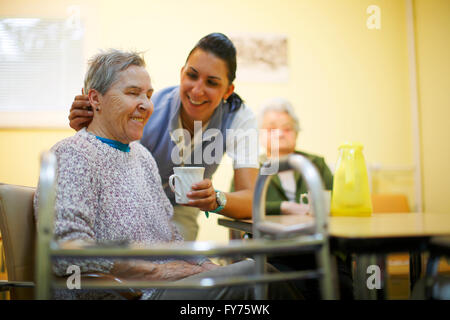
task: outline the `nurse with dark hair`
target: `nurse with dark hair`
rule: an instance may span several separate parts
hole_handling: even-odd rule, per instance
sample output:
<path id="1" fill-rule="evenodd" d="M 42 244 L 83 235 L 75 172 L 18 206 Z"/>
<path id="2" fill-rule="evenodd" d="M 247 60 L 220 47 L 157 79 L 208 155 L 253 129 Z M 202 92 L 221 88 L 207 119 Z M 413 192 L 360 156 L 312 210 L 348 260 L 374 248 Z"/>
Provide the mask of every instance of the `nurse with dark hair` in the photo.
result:
<path id="1" fill-rule="evenodd" d="M 256 138 L 257 122 L 255 116 L 234 91 L 234 81 L 236 74 L 236 49 L 231 40 L 222 33 L 212 33 L 202 38 L 189 53 L 185 65 L 181 68 L 179 85 L 163 89 L 153 95 L 154 112 L 151 119 L 145 127 L 143 135 L 140 141 L 153 155 L 157 163 L 165 192 L 174 207 L 174 221 L 186 241 L 196 240 L 198 229 L 197 219 L 200 209 L 208 214 L 212 212 L 239 219 L 251 218 L 253 191 L 258 173 L 257 150 L 250 150 L 257 147 L 257 140 L 252 143 L 252 132 Z M 192 185 L 192 189 L 188 196 L 191 200 L 186 206 L 176 204 L 174 195 L 168 184 L 168 179 L 173 172 L 173 168 L 179 166 L 205 166 L 204 180 Z M 211 181 L 212 176 L 217 169 L 225 151 L 233 161 L 235 191 L 226 193 L 215 189 Z M 77 131 L 89 124 L 92 119 L 92 110 L 86 94 L 75 97 L 69 116 L 70 126 Z M 243 133 L 234 136 L 233 132 Z"/>

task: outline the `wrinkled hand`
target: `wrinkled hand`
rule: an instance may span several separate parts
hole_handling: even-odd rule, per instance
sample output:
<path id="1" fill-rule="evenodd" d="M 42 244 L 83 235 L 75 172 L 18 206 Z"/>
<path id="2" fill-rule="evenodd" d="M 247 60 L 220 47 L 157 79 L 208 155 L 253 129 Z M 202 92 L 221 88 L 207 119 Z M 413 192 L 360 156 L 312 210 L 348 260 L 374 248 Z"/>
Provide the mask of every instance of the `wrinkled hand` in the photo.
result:
<path id="1" fill-rule="evenodd" d="M 287 201 L 282 201 L 280 209 L 281 209 L 281 213 L 285 215 L 308 215 L 309 213 L 310 206 L 308 205 Z"/>
<path id="2" fill-rule="evenodd" d="M 187 197 L 191 199 L 187 205 L 187 206 L 196 207 L 204 211 L 211 211 L 215 210 L 218 206 L 218 204 L 216 200 L 216 196 L 214 188 L 210 179 L 205 179 L 201 181 L 196 183 L 191 186 L 191 191 L 187 193 Z"/>
<path id="3" fill-rule="evenodd" d="M 78 131 L 84 127 L 87 127 L 92 120 L 93 116 L 93 112 L 87 95 L 77 95 L 74 100 L 71 107 L 70 113 L 68 118 L 70 122 L 70 127 Z"/>
<path id="4" fill-rule="evenodd" d="M 201 269 L 202 267 L 202 272 L 203 272 L 216 269 L 221 267 L 221 266 L 214 263 L 210 260 L 208 259 L 204 261 L 200 264 Z M 190 262 L 190 263 L 195 265 L 197 263 L 195 262 Z"/>
<path id="5" fill-rule="evenodd" d="M 172 281 L 182 279 L 188 276 L 196 274 L 205 271 L 205 267 L 202 265 L 193 264 L 182 260 L 172 261 L 163 264 L 159 264 L 148 261 L 140 260 L 129 260 L 127 261 L 116 261 L 111 272 L 114 276 L 124 280 Z"/>
<path id="6" fill-rule="evenodd" d="M 204 269 L 203 270 L 202 272 L 216 269 L 221 267 L 221 266 L 216 264 L 211 261 L 207 261 L 205 262 L 200 266 Z"/>

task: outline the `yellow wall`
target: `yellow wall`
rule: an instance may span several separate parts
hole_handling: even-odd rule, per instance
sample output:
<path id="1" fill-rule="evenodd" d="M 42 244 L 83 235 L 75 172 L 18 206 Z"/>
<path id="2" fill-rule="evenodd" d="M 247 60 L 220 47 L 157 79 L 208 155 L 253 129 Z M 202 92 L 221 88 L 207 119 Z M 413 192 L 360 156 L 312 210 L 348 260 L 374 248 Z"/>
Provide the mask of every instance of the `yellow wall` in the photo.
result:
<path id="1" fill-rule="evenodd" d="M 0 148 L 2 156 L 0 162 L 0 182 L 5 183 L 16 184 L 30 186 L 36 186 L 38 180 L 39 170 L 39 159 L 41 152 L 47 150 L 58 141 L 72 135 L 74 131 L 69 129 L 0 129 Z"/>
<path id="2" fill-rule="evenodd" d="M 424 203 L 425 211 L 450 213 L 450 192 L 449 188 L 450 174 L 450 128 L 449 124 L 450 114 L 450 0 L 415 0 L 416 20 L 416 36 L 419 96 L 420 110 L 421 140 L 423 168 Z"/>
<path id="3" fill-rule="evenodd" d="M 367 162 L 391 165 L 413 165 L 406 39 L 405 4 L 403 0 L 279 0 L 216 1 L 196 0 L 130 0 L 126 1 L 60 0 L 17 0 L 0 2 L 0 16 L 5 17 L 67 17 L 67 6 L 79 5 L 82 19 L 86 28 L 85 59 L 101 48 L 114 47 L 144 51 L 155 90 L 178 83 L 180 70 L 190 49 L 200 37 L 214 31 L 227 33 L 246 32 L 284 33 L 288 37 L 290 73 L 289 82 L 280 84 L 261 84 L 236 82 L 236 90 L 255 112 L 263 100 L 276 95 L 286 97 L 293 102 L 300 118 L 302 128 L 297 147 L 325 156 L 329 164 L 334 164 L 337 157 L 337 147 L 343 140 L 357 140 L 363 142 Z M 0 129 L 0 182 L 36 185 L 39 152 L 50 147 L 57 141 L 74 133 L 67 127 L 60 130 L 52 129 L 23 130 L 17 129 Z M 449 38 L 446 31 L 425 26 L 435 15 L 434 6 L 448 9 L 448 0 L 432 1 L 424 0 L 417 3 L 419 32 L 418 37 L 420 75 L 426 78 L 421 83 L 421 104 L 427 104 L 428 117 L 424 114 L 422 126 L 432 131 L 434 110 L 448 115 L 448 90 L 443 86 L 436 88 L 441 96 L 440 104 L 435 104 L 434 83 L 439 79 L 444 79 L 449 73 L 438 73 L 439 61 L 428 61 L 435 58 L 434 42 L 427 37 L 427 33 L 438 33 L 437 39 Z M 447 164 L 437 163 L 439 155 L 430 151 L 424 159 L 424 180 L 428 190 L 445 189 L 431 168 L 438 165 L 448 168 Z M 201 239 L 225 239 L 226 229 L 215 226 L 215 218 L 206 219 L 201 217 Z M 366 26 L 367 15 L 366 10 L 369 5 L 378 5 L 381 9 L 381 30 L 369 30 Z M 230 166 L 225 164 L 214 177 L 215 185 L 223 189 L 228 189 Z M 448 204 L 433 191 L 425 191 L 427 205 L 432 201 L 439 210 L 450 210 Z M 423 144 L 433 140 L 433 133 L 423 135 Z M 449 12 L 441 11 L 439 16 L 448 24 Z M 445 48 L 448 56 L 448 39 Z"/>

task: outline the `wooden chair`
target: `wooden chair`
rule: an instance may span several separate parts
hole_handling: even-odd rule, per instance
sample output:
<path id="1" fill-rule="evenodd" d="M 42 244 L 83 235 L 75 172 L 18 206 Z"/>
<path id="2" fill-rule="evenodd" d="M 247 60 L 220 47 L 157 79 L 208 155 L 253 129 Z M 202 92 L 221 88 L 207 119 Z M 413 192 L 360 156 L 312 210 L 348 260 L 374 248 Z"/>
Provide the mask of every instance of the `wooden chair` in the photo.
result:
<path id="1" fill-rule="evenodd" d="M 6 289 L 10 289 L 10 295 L 11 299 L 33 299 L 34 259 L 34 252 L 35 226 L 33 216 L 33 197 L 35 189 L 28 187 L 4 184 L 0 184 L 0 230 L 2 235 L 5 257 L 5 261 L 9 282 L 0 282 L 0 288 Z"/>
<path id="2" fill-rule="evenodd" d="M 6 184 L 0 184 L 0 229 L 5 255 L 5 261 L 8 277 L 8 281 L 0 281 L 0 291 L 10 290 L 10 299 L 15 300 L 25 300 L 34 299 L 35 275 L 35 263 L 36 229 L 34 215 L 33 200 L 35 188 Z M 97 274 L 85 274 L 81 277 L 85 280 L 95 279 L 102 281 L 110 281 L 121 282 L 120 279 L 108 275 L 96 273 Z M 128 288 L 120 293 L 125 299 L 136 299 L 141 296 L 141 292 Z"/>
<path id="3" fill-rule="evenodd" d="M 372 194 L 371 197 L 372 199 L 373 213 L 409 213 L 410 209 L 407 197 L 403 194 Z"/>

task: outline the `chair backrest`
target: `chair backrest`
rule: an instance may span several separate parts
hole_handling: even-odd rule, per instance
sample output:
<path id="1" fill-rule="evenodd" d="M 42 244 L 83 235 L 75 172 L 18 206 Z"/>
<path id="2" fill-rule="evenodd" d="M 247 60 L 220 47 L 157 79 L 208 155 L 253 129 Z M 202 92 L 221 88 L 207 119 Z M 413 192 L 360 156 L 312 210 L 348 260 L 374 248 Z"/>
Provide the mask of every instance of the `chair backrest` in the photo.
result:
<path id="1" fill-rule="evenodd" d="M 402 194 L 371 194 L 372 199 L 373 213 L 406 213 L 410 212 L 410 209 L 406 195 Z"/>
<path id="2" fill-rule="evenodd" d="M 33 211 L 33 199 L 35 188 L 5 184 L 0 184 L 0 231 L 2 236 L 5 253 L 5 259 L 9 281 L 33 281 L 34 276 L 35 242 L 36 230 Z M 11 291 L 11 299 L 33 299 L 33 294 L 32 289 L 16 288 Z"/>

